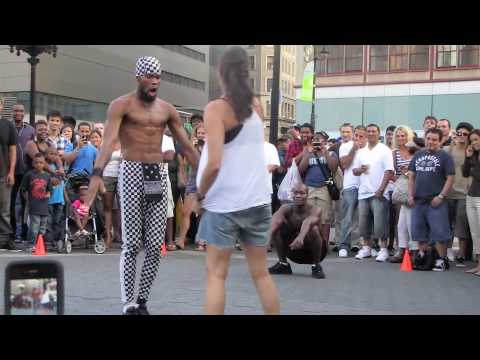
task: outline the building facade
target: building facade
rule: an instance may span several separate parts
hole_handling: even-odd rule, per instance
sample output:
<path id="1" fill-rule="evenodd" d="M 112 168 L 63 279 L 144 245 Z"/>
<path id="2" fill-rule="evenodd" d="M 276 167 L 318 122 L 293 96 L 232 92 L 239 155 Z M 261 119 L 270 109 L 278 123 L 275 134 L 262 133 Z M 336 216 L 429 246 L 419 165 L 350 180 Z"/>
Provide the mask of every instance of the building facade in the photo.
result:
<path id="1" fill-rule="evenodd" d="M 134 73 L 136 60 L 142 56 L 156 56 L 162 64 L 162 77 L 159 93 L 159 97 L 175 105 L 181 114 L 187 116 L 194 112 L 202 112 L 209 99 L 210 73 L 210 45 L 202 45 L 59 45 L 56 59 L 48 55 L 41 55 L 37 70 L 37 91 L 36 118 L 44 118 L 49 110 L 55 109 L 67 115 L 72 115 L 78 120 L 101 122 L 105 121 L 108 104 L 117 97 L 135 90 L 136 82 Z M 30 66 L 27 61 L 28 55 L 24 54 L 18 57 L 10 53 L 8 45 L 0 45 L 0 96 L 9 98 L 14 96 L 29 112 Z"/>
<path id="2" fill-rule="evenodd" d="M 246 45 L 246 49 L 248 53 L 250 61 L 250 81 L 255 93 L 259 96 L 265 113 L 265 133 L 267 139 L 270 130 L 271 94 L 273 79 L 274 45 Z M 296 104 L 295 99 L 295 89 L 297 69 L 297 54 L 302 52 L 303 48 L 296 45 L 281 45 L 280 89 L 279 120 L 278 128 L 279 130 L 279 135 L 285 134 L 290 126 L 295 123 Z"/>
<path id="3" fill-rule="evenodd" d="M 337 133 L 339 126 L 343 123 L 363 124 L 376 123 L 384 130 L 387 126 L 402 124 L 409 126 L 416 130 L 421 130 L 425 115 L 449 119 L 453 125 L 462 121 L 468 121 L 478 128 L 480 124 L 480 45 L 332 45 L 325 47 L 328 52 L 327 56 L 319 56 L 316 66 L 316 80 L 315 99 L 316 129 Z M 311 103 L 299 100 L 301 81 L 300 75 L 297 79 L 297 122 L 309 122 L 311 113 Z"/>

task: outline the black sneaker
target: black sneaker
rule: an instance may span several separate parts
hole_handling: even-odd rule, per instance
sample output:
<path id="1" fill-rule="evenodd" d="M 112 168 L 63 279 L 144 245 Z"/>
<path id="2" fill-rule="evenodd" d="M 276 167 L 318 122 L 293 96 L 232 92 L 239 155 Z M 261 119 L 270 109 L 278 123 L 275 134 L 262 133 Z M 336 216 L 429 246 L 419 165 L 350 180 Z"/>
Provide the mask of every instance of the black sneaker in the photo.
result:
<path id="1" fill-rule="evenodd" d="M 290 275 L 292 274 L 292 270 L 290 264 L 285 265 L 280 263 L 281 262 L 277 262 L 277 263 L 268 269 L 270 274 L 278 275 L 279 274 Z"/>
<path id="2" fill-rule="evenodd" d="M 457 257 L 455 261 L 456 261 L 456 267 L 460 268 L 464 268 L 465 266 L 465 258 L 461 257 Z"/>
<path id="3" fill-rule="evenodd" d="M 354 253 L 359 253 L 357 252 L 361 249 L 357 246 L 352 246 L 354 247 L 351 247 L 350 251 Z"/>
<path id="4" fill-rule="evenodd" d="M 139 315 L 138 312 L 138 305 L 134 304 L 130 304 L 132 305 L 128 305 L 125 309 L 124 307 L 122 314 L 125 315 Z"/>
<path id="5" fill-rule="evenodd" d="M 13 239 L 10 239 L 3 245 L 3 249 L 10 251 L 14 251 L 17 252 L 22 250 L 17 249 L 17 247 Z"/>
<path id="6" fill-rule="evenodd" d="M 322 268 L 320 264 L 316 264 L 318 265 L 312 266 L 312 277 L 319 279 L 324 279 L 325 277 L 325 275 Z"/>
<path id="7" fill-rule="evenodd" d="M 449 266 L 446 260 L 442 258 L 439 259 L 437 259 L 435 264 L 432 270 L 434 271 L 441 272 L 448 270 Z"/>
<path id="8" fill-rule="evenodd" d="M 136 311 L 137 311 L 137 315 L 150 315 L 147 309 L 147 307 L 145 303 L 140 303 Z"/>

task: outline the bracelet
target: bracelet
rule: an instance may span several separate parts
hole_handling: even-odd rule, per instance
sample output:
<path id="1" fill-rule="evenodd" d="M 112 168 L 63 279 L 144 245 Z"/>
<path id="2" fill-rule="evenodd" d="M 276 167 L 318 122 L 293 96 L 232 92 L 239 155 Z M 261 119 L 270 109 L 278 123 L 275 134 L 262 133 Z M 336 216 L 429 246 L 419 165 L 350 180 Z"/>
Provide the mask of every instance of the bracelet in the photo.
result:
<path id="1" fill-rule="evenodd" d="M 104 169 L 97 167 L 93 169 L 91 177 L 92 176 L 96 176 L 102 178 L 103 176 L 103 170 Z"/>
<path id="2" fill-rule="evenodd" d="M 440 194 L 436 196 L 443 200 L 445 198 L 444 195 Z"/>
<path id="3" fill-rule="evenodd" d="M 200 202 L 204 200 L 205 199 L 205 195 L 200 195 L 197 191 L 197 200 Z"/>

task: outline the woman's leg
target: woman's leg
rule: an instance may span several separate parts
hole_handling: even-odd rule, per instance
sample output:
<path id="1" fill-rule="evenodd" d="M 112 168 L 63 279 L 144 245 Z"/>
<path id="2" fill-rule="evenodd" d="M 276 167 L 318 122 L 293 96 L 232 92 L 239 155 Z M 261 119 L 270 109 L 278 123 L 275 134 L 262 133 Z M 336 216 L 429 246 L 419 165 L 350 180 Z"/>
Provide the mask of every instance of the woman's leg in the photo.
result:
<path id="1" fill-rule="evenodd" d="M 476 242 L 476 246 L 474 246 L 475 252 L 478 254 L 480 251 L 479 245 L 480 247 L 480 198 L 467 196 L 466 204 L 467 216 L 470 227 L 471 234 L 473 242 Z M 475 268 L 471 269 L 465 271 L 471 273 L 475 273 L 480 271 L 480 261 Z"/>
<path id="2" fill-rule="evenodd" d="M 112 219 L 113 203 L 115 194 L 112 192 L 105 192 L 103 195 L 104 214 L 105 218 L 105 230 L 104 228 L 105 236 L 105 243 L 107 248 L 110 248 L 112 244 Z"/>
<path id="3" fill-rule="evenodd" d="M 183 217 L 180 230 L 179 238 L 178 242 L 179 246 L 183 248 L 185 246 L 186 236 L 190 227 L 190 219 L 193 209 L 194 202 L 196 194 L 192 193 L 194 194 L 190 194 L 186 195 L 183 207 Z"/>
<path id="4" fill-rule="evenodd" d="M 275 284 L 267 268 L 267 252 L 266 247 L 249 245 L 246 245 L 244 248 L 251 276 L 254 282 L 262 304 L 265 314 L 272 315 L 279 314 L 279 303 L 277 291 Z M 210 250 L 210 247 L 207 247 L 207 254 Z"/>
<path id="5" fill-rule="evenodd" d="M 225 281 L 228 274 L 228 270 L 232 249 L 223 249 L 213 246 L 207 246 L 207 282 L 205 304 L 204 312 L 208 315 L 220 315 L 224 314 L 225 306 Z"/>

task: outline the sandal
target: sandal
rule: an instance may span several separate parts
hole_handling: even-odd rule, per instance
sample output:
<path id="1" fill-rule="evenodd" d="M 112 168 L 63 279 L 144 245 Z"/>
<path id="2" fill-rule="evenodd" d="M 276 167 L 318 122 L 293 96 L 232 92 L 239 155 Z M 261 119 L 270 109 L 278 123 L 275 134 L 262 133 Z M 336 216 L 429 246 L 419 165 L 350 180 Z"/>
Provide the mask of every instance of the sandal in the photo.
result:
<path id="1" fill-rule="evenodd" d="M 205 252 L 206 250 L 206 246 L 204 245 L 199 244 L 195 247 L 194 251 L 196 251 Z"/>
<path id="2" fill-rule="evenodd" d="M 472 268 L 474 269 L 465 270 L 465 273 L 472 274 L 476 275 L 476 274 L 480 273 L 480 271 L 476 268 Z"/>
<path id="3" fill-rule="evenodd" d="M 175 243 L 171 244 L 168 244 L 167 246 L 167 250 L 170 251 L 174 251 L 185 250 L 185 247 L 182 247 Z"/>

